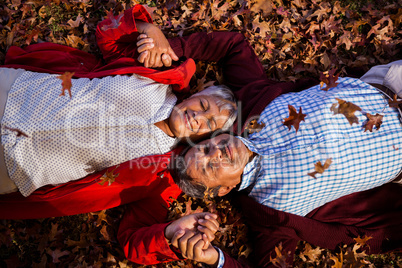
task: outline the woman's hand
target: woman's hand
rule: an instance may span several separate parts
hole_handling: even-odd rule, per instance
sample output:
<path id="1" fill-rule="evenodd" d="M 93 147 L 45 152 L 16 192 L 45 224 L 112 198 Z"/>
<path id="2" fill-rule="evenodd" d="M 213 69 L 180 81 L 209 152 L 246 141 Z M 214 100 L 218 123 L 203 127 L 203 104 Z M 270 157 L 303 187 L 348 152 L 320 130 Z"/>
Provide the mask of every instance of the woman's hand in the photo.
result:
<path id="1" fill-rule="evenodd" d="M 205 234 L 206 238 L 210 241 L 214 240 L 215 234 L 219 228 L 219 224 L 216 219 L 218 215 L 207 212 L 197 213 L 188 215 L 176 220 L 172 222 L 166 227 L 165 232 L 165 236 L 168 241 L 172 243 L 173 246 L 177 247 L 177 239 L 173 239 L 178 232 L 186 230 L 189 230 L 193 232 L 199 232 Z"/>
<path id="2" fill-rule="evenodd" d="M 219 254 L 217 250 L 212 246 L 208 240 L 207 235 L 200 233 L 196 233 L 189 230 L 185 231 L 182 231 L 174 236 L 175 243 L 177 243 L 183 257 L 199 262 L 202 262 L 215 267 L 218 263 L 219 259 Z"/>
<path id="3" fill-rule="evenodd" d="M 137 50 L 140 54 L 138 58 L 138 61 L 144 64 L 145 67 L 152 68 L 160 67 L 164 66 L 168 67 L 172 65 L 172 60 L 177 61 L 178 59 L 177 55 L 174 52 L 166 38 L 160 29 L 154 25 L 144 22 L 136 21 L 137 28 L 141 34 L 139 35 L 137 43 Z"/>

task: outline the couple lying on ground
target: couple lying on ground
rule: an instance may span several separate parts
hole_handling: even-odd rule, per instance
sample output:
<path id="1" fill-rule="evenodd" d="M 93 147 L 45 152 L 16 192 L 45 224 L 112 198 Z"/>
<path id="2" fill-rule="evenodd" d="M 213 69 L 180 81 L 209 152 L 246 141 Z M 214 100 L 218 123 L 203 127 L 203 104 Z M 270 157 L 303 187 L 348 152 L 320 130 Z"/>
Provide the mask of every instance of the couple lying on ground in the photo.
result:
<path id="1" fill-rule="evenodd" d="M 4 67 L 23 70 L 10 85 L 2 123 L 2 142 L 9 175 L 30 180 L 29 172 L 42 172 L 44 178 L 57 178 L 44 165 L 58 165 L 58 158 L 71 154 L 77 163 L 81 154 L 88 155 L 72 173 L 84 178 L 55 186 L 43 186 L 26 197 L 17 192 L 0 196 L 0 214 L 2 218 L 35 218 L 68 215 L 99 210 L 130 203 L 120 226 L 118 237 L 128 259 L 141 264 L 153 264 L 185 257 L 216 266 L 233 267 L 243 265 L 210 244 L 219 225 L 212 213 L 190 215 L 170 223 L 166 219 L 169 196 L 175 198 L 182 192 L 201 198 L 206 193 L 222 196 L 235 189 L 248 195 L 240 195 L 238 200 L 253 234 L 254 251 L 249 260 L 259 267 L 268 266 L 272 249 L 281 241 L 285 250 L 294 251 L 298 240 L 304 240 L 318 246 L 333 249 L 340 243 L 350 243 L 359 235 L 373 236 L 368 242 L 372 253 L 401 248 L 401 185 L 388 183 L 399 175 L 402 161 L 399 149 L 402 144 L 399 109 L 389 107 L 385 94 L 359 79 L 339 78 L 339 85 L 325 93 L 311 78 L 293 83 L 279 83 L 266 78 L 263 68 L 242 34 L 224 32 L 200 33 L 164 41 L 145 10 L 139 4 L 124 13 L 117 28 L 102 27 L 111 23 L 108 19 L 98 24 L 97 37 L 107 65 L 84 52 L 58 45 L 45 43 L 30 46 L 24 49 L 13 47 L 9 49 Z M 165 84 L 176 90 L 185 88 L 195 68 L 191 59 L 217 61 L 222 66 L 225 81 L 242 105 L 234 128 L 244 129 L 244 124 L 257 117 L 263 129 L 246 137 L 219 134 L 188 148 L 178 147 L 168 152 L 158 147 L 160 154 L 130 160 L 131 142 L 115 145 L 113 138 L 120 137 L 129 138 L 137 133 L 154 135 L 151 148 L 160 145 L 155 133 L 161 130 L 168 136 L 166 120 L 174 114 L 176 100 Z M 184 108 L 173 121 L 191 132 L 195 129 L 196 112 L 205 112 L 201 120 L 207 125 L 200 134 L 227 128 L 233 123 L 233 99 L 220 96 L 210 99 L 211 90 L 204 95 L 195 96 L 197 108 Z M 367 73 L 367 82 L 386 85 L 398 93 L 400 64 L 381 67 L 382 79 Z M 48 88 L 60 88 L 54 77 L 67 71 L 74 72 L 72 99 L 50 96 Z M 355 113 L 359 123 L 351 125 L 342 114 L 333 115 L 338 98 L 359 106 L 362 111 Z M 160 97 L 152 97 L 146 107 L 148 114 L 139 111 L 129 118 L 139 94 L 134 94 L 135 87 L 147 88 Z M 289 115 L 288 105 L 300 108 L 306 116 L 297 131 L 282 124 Z M 28 83 L 39 91 L 34 103 L 42 109 L 36 114 L 17 112 L 27 109 L 23 99 L 29 91 Z M 362 127 L 368 114 L 383 114 L 381 127 L 365 132 Z M 179 66 L 166 71 L 158 71 L 140 66 L 137 58 L 147 66 L 169 65 L 177 57 L 188 59 Z M 55 118 L 51 135 L 37 138 L 49 124 L 27 124 L 25 120 Z M 72 145 L 45 146 L 37 151 L 38 144 L 64 139 L 67 134 Z M 108 127 L 120 133 L 85 133 L 95 126 Z M 317 161 L 324 163 L 328 158 L 331 163 L 323 172 L 314 172 Z M 91 146 L 94 139 L 102 138 L 115 146 Z M 69 118 L 66 130 L 59 130 L 56 118 Z M 140 55 L 135 44 L 140 32 L 147 35 L 140 38 Z M 147 105 L 148 97 L 146 92 L 138 104 Z M 100 183 L 105 177 L 114 179 L 110 185 Z M 139 122 L 131 133 L 128 127 L 132 121 Z M 116 154 L 115 162 L 109 162 L 108 154 Z M 55 160 L 44 158 L 45 153 L 52 153 Z M 171 136 L 182 138 L 190 135 L 175 134 Z M 78 148 L 77 140 L 82 142 L 85 148 Z M 96 116 L 105 110 L 106 118 Z M 148 145 L 143 139 L 140 143 L 144 148 Z M 80 130 L 76 133 L 70 133 L 71 128 Z M 155 108 L 152 102 L 161 99 Z M 110 168 L 95 172 L 106 166 Z"/>

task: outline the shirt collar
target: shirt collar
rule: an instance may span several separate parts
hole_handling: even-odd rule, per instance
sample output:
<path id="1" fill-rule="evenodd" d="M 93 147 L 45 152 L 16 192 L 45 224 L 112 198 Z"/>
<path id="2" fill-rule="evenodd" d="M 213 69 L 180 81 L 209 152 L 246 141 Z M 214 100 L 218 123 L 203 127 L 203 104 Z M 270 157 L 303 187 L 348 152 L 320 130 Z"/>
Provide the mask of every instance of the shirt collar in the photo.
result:
<path id="1" fill-rule="evenodd" d="M 255 182 L 257 175 L 259 171 L 259 165 L 261 156 L 260 155 L 257 148 L 254 145 L 251 141 L 242 137 L 238 136 L 237 136 L 245 145 L 248 149 L 257 154 L 249 163 L 247 163 L 243 171 L 242 180 L 239 188 L 238 191 L 245 189 Z"/>

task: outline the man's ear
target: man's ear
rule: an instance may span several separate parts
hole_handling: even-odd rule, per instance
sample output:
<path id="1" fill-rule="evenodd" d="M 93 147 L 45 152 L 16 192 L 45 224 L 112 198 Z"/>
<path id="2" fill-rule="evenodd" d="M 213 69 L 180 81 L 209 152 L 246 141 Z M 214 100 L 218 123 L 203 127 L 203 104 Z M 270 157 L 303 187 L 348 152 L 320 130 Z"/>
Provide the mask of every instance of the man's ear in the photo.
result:
<path id="1" fill-rule="evenodd" d="M 234 188 L 235 188 L 235 186 L 231 186 L 229 187 L 220 187 L 218 191 L 218 196 L 223 196 L 227 194 Z"/>

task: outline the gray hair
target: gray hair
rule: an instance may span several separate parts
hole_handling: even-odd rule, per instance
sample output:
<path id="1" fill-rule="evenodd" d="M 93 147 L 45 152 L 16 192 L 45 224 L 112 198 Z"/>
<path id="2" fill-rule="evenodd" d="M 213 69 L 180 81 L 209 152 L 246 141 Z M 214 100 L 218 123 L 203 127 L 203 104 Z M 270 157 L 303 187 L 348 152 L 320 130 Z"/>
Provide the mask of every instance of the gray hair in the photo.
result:
<path id="1" fill-rule="evenodd" d="M 226 110 L 229 112 L 229 116 L 226 122 L 221 129 L 226 132 L 232 126 L 236 119 L 237 115 L 237 110 L 236 99 L 233 93 L 230 88 L 224 85 L 215 85 L 207 88 L 191 96 L 197 96 L 204 95 L 213 96 L 218 98 L 217 105 L 220 111 L 220 112 Z"/>
<path id="2" fill-rule="evenodd" d="M 173 176 L 174 181 L 185 194 L 192 197 L 202 199 L 206 196 L 210 197 L 214 197 L 218 196 L 218 192 L 221 186 L 218 186 L 214 188 L 209 188 L 202 183 L 194 182 L 192 178 L 187 174 L 187 166 L 184 159 L 184 156 L 191 147 L 192 146 L 188 146 L 181 155 L 176 157 L 175 162 L 175 176 Z"/>

